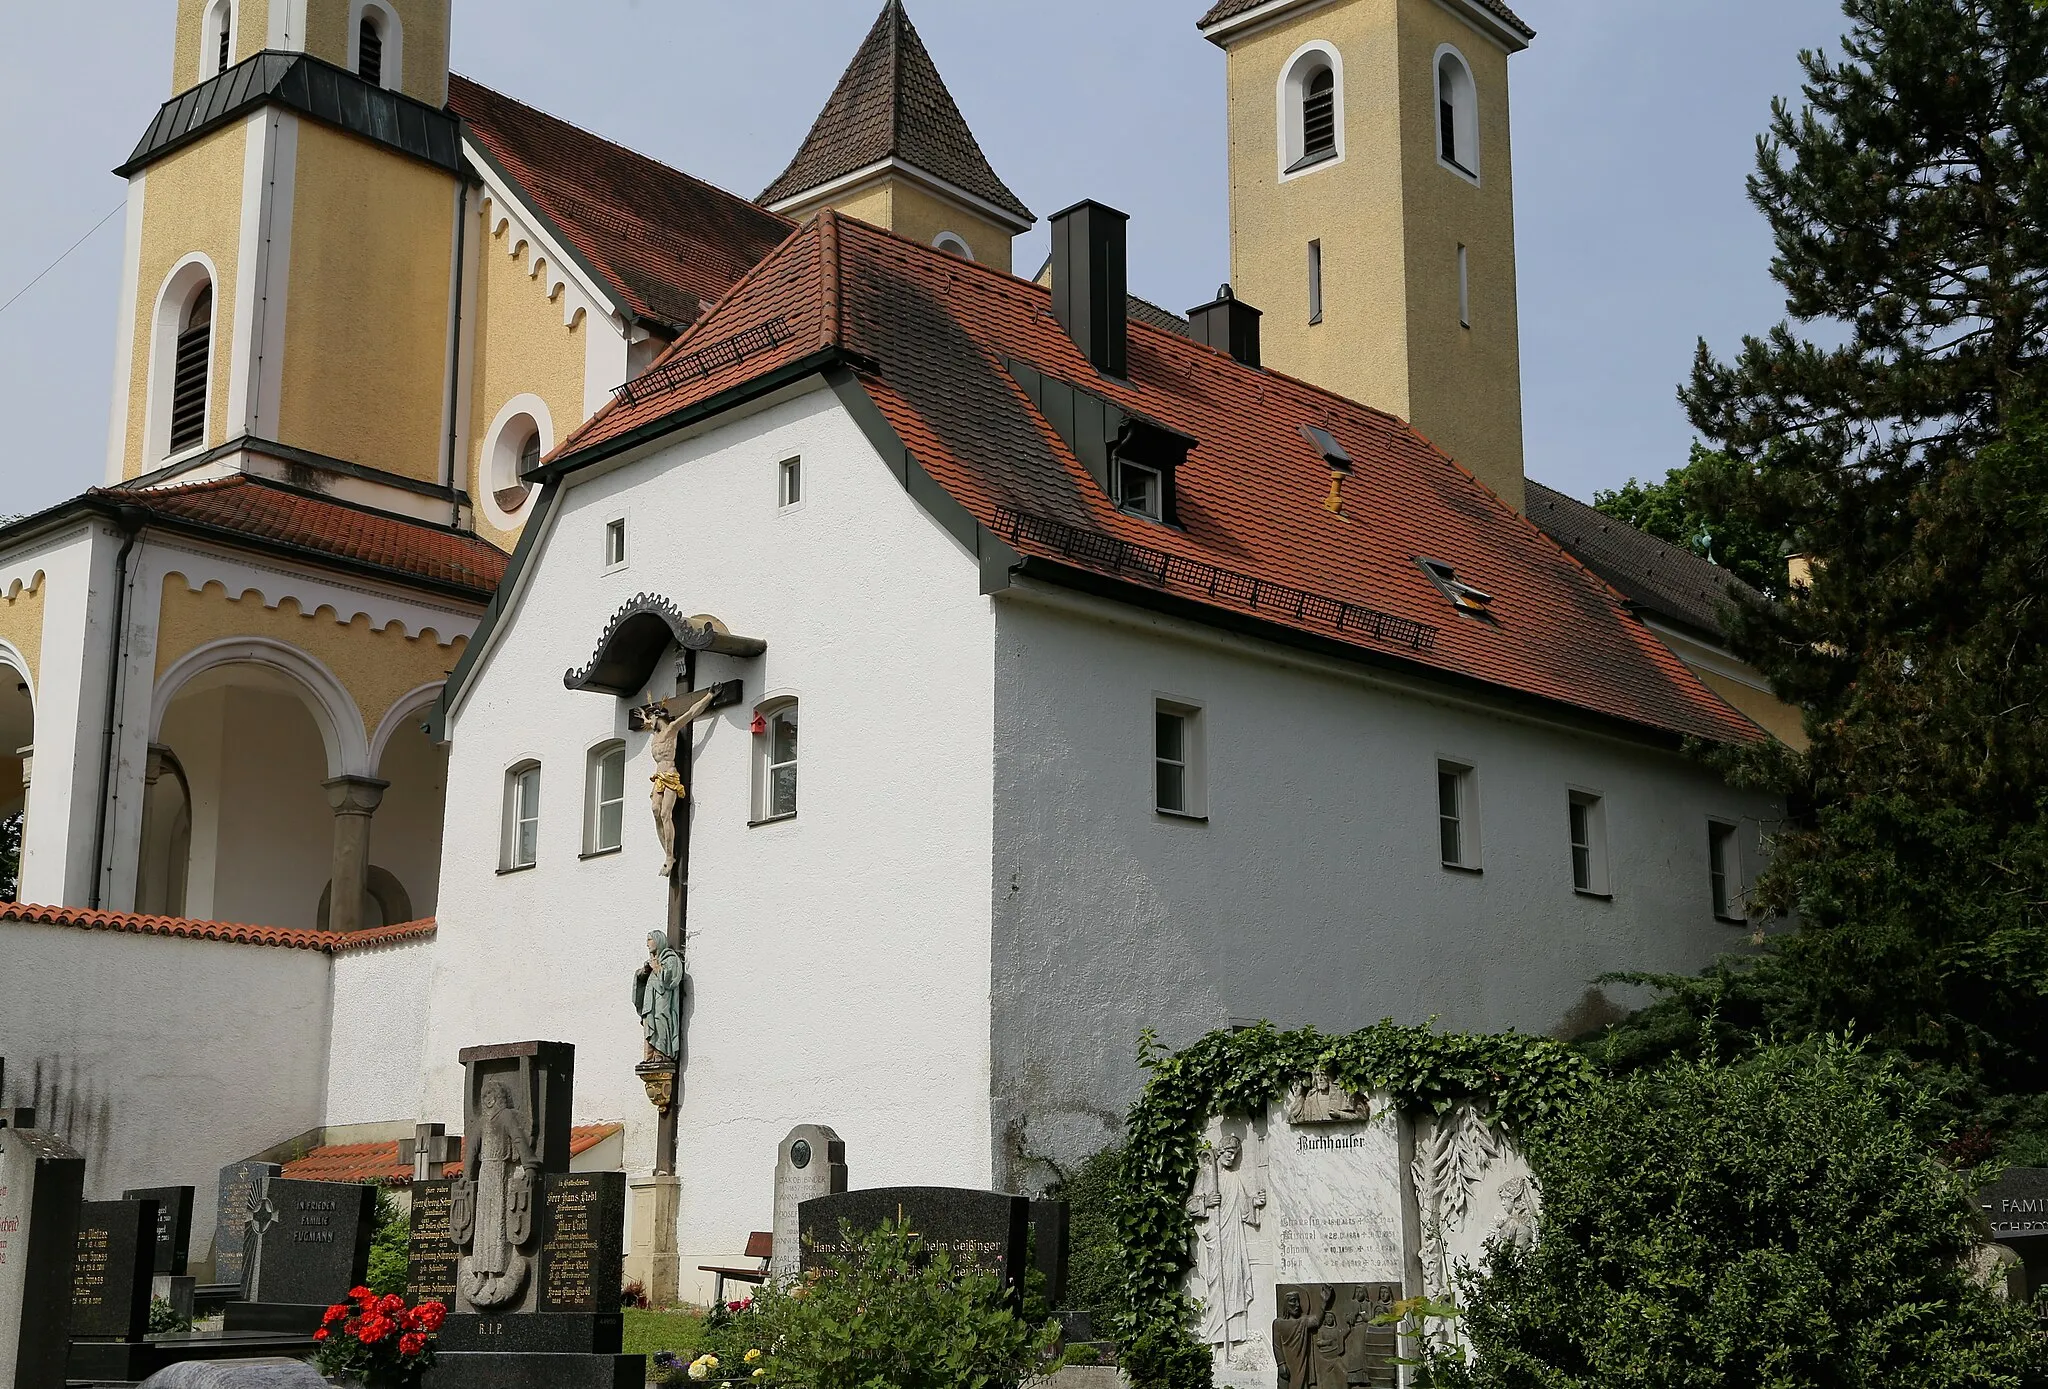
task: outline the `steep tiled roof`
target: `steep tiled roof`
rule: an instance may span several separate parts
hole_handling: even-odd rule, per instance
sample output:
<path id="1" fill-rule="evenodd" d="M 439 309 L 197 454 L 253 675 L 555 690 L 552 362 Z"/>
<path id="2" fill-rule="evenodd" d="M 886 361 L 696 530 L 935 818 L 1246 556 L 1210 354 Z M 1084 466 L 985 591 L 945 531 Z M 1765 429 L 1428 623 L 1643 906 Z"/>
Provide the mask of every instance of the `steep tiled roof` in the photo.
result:
<path id="1" fill-rule="evenodd" d="M 267 544 L 330 559 L 346 566 L 455 589 L 480 601 L 487 600 L 502 578 L 509 560 L 504 552 L 472 534 L 312 495 L 259 477 L 243 474 L 196 483 L 161 487 L 93 489 L 87 499 L 145 510 L 155 520 L 241 544 Z"/>
<path id="2" fill-rule="evenodd" d="M 1173 600 L 1369 651 L 1374 662 L 1470 680 L 1672 734 L 1747 741 L 1760 732 L 1713 694 L 1628 610 L 1618 595 L 1402 421 L 1138 321 L 1131 324 L 1128 384 L 1098 376 L 1054 320 L 1047 289 L 825 213 L 754 271 L 628 395 L 604 407 L 556 456 L 561 467 L 624 437 L 650 438 L 672 415 L 836 347 L 860 368 L 861 383 L 913 457 L 976 521 L 1037 561 L 1157 590 Z M 1166 527 L 1119 511 L 1020 385 L 1011 363 L 1090 392 L 1197 441 L 1176 475 L 1181 527 Z M 1308 424 L 1330 432 L 1356 462 L 1343 517 L 1325 511 L 1328 466 L 1302 432 Z M 1459 579 L 1494 595 L 1487 621 L 1460 614 L 1420 565 L 1423 556 L 1453 566 Z M 1377 628 L 1367 610 L 1392 620 Z"/>
<path id="3" fill-rule="evenodd" d="M 1605 515 L 1582 502 L 1530 480 L 1525 486 L 1528 517 L 1555 541 L 1640 609 L 1716 637 L 1722 632 L 1720 609 L 1734 605 L 1738 595 L 1755 596 L 1755 591 L 1735 575 L 1690 552 Z"/>
<path id="4" fill-rule="evenodd" d="M 1269 0 L 1218 0 L 1197 24 L 1204 29 L 1269 3 Z M 1534 39 L 1535 31 L 1509 8 L 1502 0 L 1476 0 L 1487 10 L 1521 34 L 1526 39 Z"/>
<path id="5" fill-rule="evenodd" d="M 379 1143 L 329 1145 L 312 1149 L 303 1156 L 283 1164 L 283 1177 L 293 1180 L 365 1183 L 404 1185 L 412 1179 L 412 1166 L 400 1162 L 398 1139 Z M 571 1130 L 570 1152 L 572 1159 L 586 1152 L 624 1129 L 619 1123 L 574 1126 Z M 460 1176 L 461 1161 L 447 1162 L 441 1174 L 446 1177 Z"/>
<path id="6" fill-rule="evenodd" d="M 464 122 L 473 141 L 524 193 L 531 204 L 591 273 L 599 277 L 634 315 L 681 329 L 787 235 L 792 224 L 759 206 L 454 74 L 450 76 L 449 106 Z"/>
<path id="7" fill-rule="evenodd" d="M 889 0 L 788 168 L 761 194 L 760 202 L 771 206 L 893 157 L 946 181 L 1029 223 L 1036 218 L 993 171 L 899 0 Z"/>
<path id="8" fill-rule="evenodd" d="M 437 927 L 432 918 L 354 933 L 278 928 L 125 913 L 102 912 L 77 908 L 0 903 L 0 921 L 234 944 L 314 951 L 337 954 L 432 937 Z"/>

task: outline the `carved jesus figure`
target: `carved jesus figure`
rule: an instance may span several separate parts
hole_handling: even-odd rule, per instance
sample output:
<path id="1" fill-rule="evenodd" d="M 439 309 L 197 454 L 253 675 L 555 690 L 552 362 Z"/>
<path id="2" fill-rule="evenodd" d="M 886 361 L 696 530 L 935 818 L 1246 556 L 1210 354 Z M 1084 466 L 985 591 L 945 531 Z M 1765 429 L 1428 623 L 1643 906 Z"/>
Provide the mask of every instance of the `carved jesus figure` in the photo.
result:
<path id="1" fill-rule="evenodd" d="M 676 817 L 678 808 L 687 792 L 678 767 L 678 745 L 690 725 L 687 721 L 673 716 L 658 703 L 644 710 L 645 721 L 652 734 L 651 747 L 655 768 L 651 789 L 651 806 L 664 857 L 661 873 L 664 878 L 672 878 L 676 869 Z"/>

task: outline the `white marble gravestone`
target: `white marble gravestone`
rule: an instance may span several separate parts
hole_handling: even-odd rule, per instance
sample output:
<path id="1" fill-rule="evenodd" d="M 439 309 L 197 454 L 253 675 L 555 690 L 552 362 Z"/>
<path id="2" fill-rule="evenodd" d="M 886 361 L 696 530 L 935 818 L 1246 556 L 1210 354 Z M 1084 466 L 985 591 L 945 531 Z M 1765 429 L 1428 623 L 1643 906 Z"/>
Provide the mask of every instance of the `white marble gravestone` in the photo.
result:
<path id="1" fill-rule="evenodd" d="M 777 1280 L 795 1277 L 801 1269 L 799 1210 L 804 1201 L 847 1192 L 848 1174 L 844 1144 L 832 1128 L 815 1125 L 801 1125 L 791 1130 L 779 1146 L 774 1180 L 771 1273 Z"/>
<path id="2" fill-rule="evenodd" d="M 65 1383 L 73 1276 L 83 1184 L 84 1159 L 58 1139 L 33 1129 L 0 1129 L 0 1389 L 61 1389 Z"/>

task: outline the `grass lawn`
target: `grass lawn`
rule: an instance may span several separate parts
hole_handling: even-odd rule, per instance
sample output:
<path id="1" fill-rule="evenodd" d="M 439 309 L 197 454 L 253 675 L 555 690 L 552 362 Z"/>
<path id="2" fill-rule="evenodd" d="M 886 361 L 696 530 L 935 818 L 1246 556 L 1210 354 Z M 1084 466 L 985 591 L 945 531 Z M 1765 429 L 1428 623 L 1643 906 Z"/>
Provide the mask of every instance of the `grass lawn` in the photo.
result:
<path id="1" fill-rule="evenodd" d="M 661 1350 L 673 1352 L 683 1359 L 692 1359 L 699 1353 L 703 1339 L 704 1318 L 700 1313 L 679 1311 L 667 1312 L 628 1309 L 624 1313 L 624 1353 L 650 1355 Z"/>

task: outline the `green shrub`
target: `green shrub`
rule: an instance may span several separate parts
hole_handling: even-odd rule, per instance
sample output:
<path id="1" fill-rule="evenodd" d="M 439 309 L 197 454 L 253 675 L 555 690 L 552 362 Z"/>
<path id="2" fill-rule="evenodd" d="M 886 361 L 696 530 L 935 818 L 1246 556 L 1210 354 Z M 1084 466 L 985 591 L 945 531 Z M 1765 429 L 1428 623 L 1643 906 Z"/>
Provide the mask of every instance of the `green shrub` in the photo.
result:
<path id="1" fill-rule="evenodd" d="M 1051 1191 L 1051 1196 L 1069 1203 L 1069 1270 L 1064 1309 L 1090 1312 L 1098 1336 L 1117 1323 L 1128 1307 L 1125 1266 L 1117 1224 L 1116 1197 L 1123 1151 L 1120 1144 L 1096 1153 Z"/>
<path id="2" fill-rule="evenodd" d="M 409 1214 L 386 1189 L 379 1188 L 376 1200 L 376 1227 L 372 1241 L 366 1286 L 380 1295 L 406 1294 L 409 1277 Z"/>
<path id="3" fill-rule="evenodd" d="M 852 1252 L 785 1288 L 765 1287 L 742 1322 L 767 1348 L 764 1380 L 811 1389 L 1012 1389 L 1058 1365 L 1056 1323 L 1030 1325 L 993 1275 L 956 1272 L 946 1254 L 926 1255 L 921 1238 L 905 1226 L 887 1225 L 862 1237 L 847 1231 Z M 723 1355 L 714 1378 L 746 1372 Z"/>
<path id="4" fill-rule="evenodd" d="M 161 1297 L 152 1297 L 149 1308 L 147 1329 L 150 1336 L 174 1335 L 189 1332 L 192 1328 L 192 1320 L 181 1315 L 169 1300 Z"/>
<path id="5" fill-rule="evenodd" d="M 1991 1389 L 2048 1383 L 2048 1362 L 2030 1310 L 1997 1301 L 1962 1272 L 1977 1218 L 1969 1180 L 1937 1162 L 1918 1133 L 1928 1101 L 1895 1065 L 1841 1041 L 1767 1049 L 1732 1066 L 1685 1059 L 1597 1086 L 1529 1143 L 1544 1197 L 1537 1241 L 1528 1250 L 1495 1247 L 1484 1276 L 1468 1284 L 1466 1326 L 1476 1349 L 1473 1377 L 1483 1389 L 1802 1388 L 1822 1385 Z"/>

